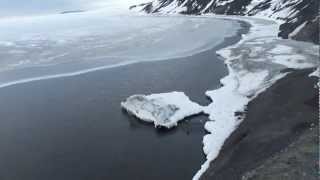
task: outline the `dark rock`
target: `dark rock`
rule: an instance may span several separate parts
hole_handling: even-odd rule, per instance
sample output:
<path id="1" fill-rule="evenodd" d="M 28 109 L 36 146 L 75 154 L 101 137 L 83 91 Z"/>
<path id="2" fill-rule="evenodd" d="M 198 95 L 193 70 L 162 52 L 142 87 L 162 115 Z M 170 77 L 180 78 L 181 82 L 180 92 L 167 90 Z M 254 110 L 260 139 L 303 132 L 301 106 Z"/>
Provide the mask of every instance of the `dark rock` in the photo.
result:
<path id="1" fill-rule="evenodd" d="M 264 0 L 257 4 L 249 12 L 248 9 L 249 5 L 251 5 L 252 0 L 215 0 L 211 5 L 212 0 L 158 0 L 159 5 L 155 7 L 153 3 L 149 3 L 145 4 L 143 10 L 148 13 L 155 13 L 159 12 L 168 5 L 173 5 L 171 4 L 176 2 L 177 6 L 183 6 L 186 10 L 178 13 L 185 14 L 190 14 L 197 15 L 205 13 L 210 13 L 232 15 L 245 15 L 254 16 L 260 12 L 267 10 L 269 10 L 274 14 L 284 12 L 288 12 L 287 16 L 274 17 L 285 21 L 280 27 L 279 36 L 286 39 L 290 38 L 301 41 L 306 41 L 315 43 L 319 45 L 319 0 L 302 0 L 298 2 L 293 2 L 289 0 L 279 0 L 279 4 L 282 4 L 278 7 L 271 6 L 276 0 Z M 288 36 L 294 32 L 295 32 L 293 36 L 291 37 Z M 305 25 L 303 28 L 299 29 L 304 23 Z M 297 27 L 300 31 L 296 33 L 296 32 Z"/>
<path id="2" fill-rule="evenodd" d="M 301 41 L 308 41 L 313 42 L 317 44 L 319 44 L 319 29 L 320 17 L 317 17 L 316 19 L 312 21 L 307 23 L 296 35 L 290 37 L 293 39 Z"/>

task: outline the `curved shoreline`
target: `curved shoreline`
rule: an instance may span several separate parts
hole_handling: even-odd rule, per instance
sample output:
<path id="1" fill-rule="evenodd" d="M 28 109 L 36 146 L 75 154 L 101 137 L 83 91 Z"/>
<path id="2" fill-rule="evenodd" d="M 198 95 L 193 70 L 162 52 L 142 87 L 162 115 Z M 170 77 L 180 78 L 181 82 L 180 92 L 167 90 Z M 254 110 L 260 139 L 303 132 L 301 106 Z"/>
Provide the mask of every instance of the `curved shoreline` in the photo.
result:
<path id="1" fill-rule="evenodd" d="M 238 77 L 233 74 L 230 73 L 233 72 L 233 70 L 229 67 L 232 65 L 232 61 L 234 61 L 234 59 L 230 59 L 230 51 L 226 51 L 224 50 L 228 50 L 236 48 L 239 48 L 238 45 L 244 42 L 243 38 L 240 42 L 229 43 L 229 45 L 224 47 L 222 51 L 220 51 L 225 58 L 228 66 L 229 68 L 229 80 L 228 78 L 224 80 L 226 81 L 221 82 L 226 86 L 223 87 L 229 87 L 228 84 L 231 81 L 235 82 L 229 90 L 233 90 L 239 88 L 241 84 L 239 81 Z M 247 104 L 260 93 L 264 91 L 265 90 L 273 84 L 279 79 L 286 75 L 282 73 L 281 76 L 277 76 L 276 78 L 269 78 L 267 82 L 262 87 L 260 86 L 249 90 L 251 90 L 247 95 L 246 93 L 242 94 L 241 93 L 236 95 L 237 97 L 244 98 L 244 102 L 235 108 L 237 111 L 233 111 L 233 113 L 237 112 L 238 110 L 240 111 L 244 111 Z M 221 94 L 217 93 L 219 89 L 217 90 L 208 92 L 207 95 L 211 97 L 213 101 L 217 104 L 221 103 L 221 101 L 217 101 L 217 97 L 223 98 L 221 97 L 226 98 L 226 96 L 221 96 Z M 217 152 L 216 150 L 218 149 L 213 148 L 215 152 L 214 152 L 212 156 L 211 154 L 208 160 L 209 163 L 218 156 Z M 203 147 L 205 151 L 208 155 L 209 154 L 212 147 L 211 145 Z M 211 130 L 215 128 L 209 127 L 213 124 L 211 123 L 208 124 L 210 125 L 206 125 L 207 130 L 211 131 Z M 236 130 L 233 128 L 236 127 L 241 122 L 236 122 L 236 126 L 232 125 L 232 130 Z M 237 118 L 236 120 L 239 120 L 238 117 L 233 114 L 231 113 L 232 118 Z M 286 69 L 286 68 L 285 64 L 278 69 Z M 148 63 L 152 64 L 154 62 L 140 62 L 143 64 Z M 212 108 L 208 108 L 207 111 L 208 114 L 211 114 L 210 109 Z M 224 93 L 223 95 L 227 95 L 225 91 L 220 89 L 220 91 Z M 212 104 L 213 110 L 217 107 L 215 104 Z M 212 121 L 213 119 L 217 122 L 217 118 L 213 115 Z M 234 103 L 235 99 L 227 99 L 233 101 L 229 103 Z M 238 39 L 238 37 L 233 37 L 232 40 Z M 209 164 L 208 163 L 208 167 L 204 167 L 205 171 L 209 166 Z M 240 120 L 243 120 L 243 117 L 240 117 Z M 223 42 L 228 44 L 226 40 Z M 205 172 L 204 171 L 199 173 L 201 173 L 200 175 Z M 200 176 L 196 177 L 194 178 L 200 178 Z M 230 74 L 231 74 L 232 77 L 230 79 Z M 253 37 L 255 38 L 259 38 L 259 36 L 257 37 Z M 76 79 L 79 77 L 73 77 Z M 234 45 L 232 46 L 230 48 L 230 45 Z M 225 17 L 223 18 L 227 18 L 229 17 Z M 236 43 L 236 45 L 232 44 Z M 247 92 L 249 91 L 245 91 L 243 92 Z M 225 101 L 225 99 L 221 100 Z M 226 107 L 222 107 L 220 108 L 224 108 Z M 226 135 L 229 137 L 230 133 L 229 135 Z M 222 146 L 220 141 L 220 145 Z M 95 73 L 90 74 L 91 75 Z M 184 59 L 186 58 L 181 58 Z M 213 156 L 216 155 L 215 157 Z"/>
<path id="2" fill-rule="evenodd" d="M 176 90 L 183 91 L 193 100 L 202 104 L 207 104 L 209 100 L 202 94 L 208 89 L 214 89 L 219 86 L 219 79 L 226 75 L 227 71 L 223 62 L 219 60 L 214 49 L 192 57 L 182 58 L 175 61 L 166 61 L 148 62 L 129 65 L 67 78 L 61 78 L 22 84 L 0 89 L 0 112 L 2 119 L 0 127 L 0 131 L 4 133 L 0 138 L 0 146 L 5 147 L 0 150 L 1 161 L 0 166 L 4 166 L 10 161 L 14 160 L 18 162 L 16 166 L 10 166 L 2 177 L 20 174 L 18 170 L 28 171 L 29 175 L 22 178 L 34 180 L 49 172 L 61 177 L 68 177 L 70 170 L 75 171 L 69 179 L 81 179 L 87 177 L 93 177 L 103 176 L 107 179 L 150 179 L 161 180 L 165 178 L 182 179 L 191 179 L 194 173 L 204 160 L 201 141 L 205 133 L 203 127 L 206 117 L 202 116 L 192 117 L 185 122 L 180 123 L 178 127 L 170 131 L 155 130 L 148 124 L 144 124 L 129 116 L 119 108 L 119 103 L 131 94 L 141 93 L 162 92 Z M 224 41 L 225 46 L 236 43 L 241 37 L 237 35 Z M 25 168 L 25 159 L 20 157 L 27 157 L 35 160 Z M 45 149 L 39 148 L 36 154 L 25 149 L 41 146 Z M 13 132 L 17 141 L 10 141 Z M 76 166 L 69 167 L 70 163 L 76 163 Z M 50 147 L 50 151 L 46 152 L 46 147 Z M 21 140 L 25 143 L 15 143 Z M 26 142 L 22 139 L 30 139 Z M 168 164 L 168 158 L 172 161 Z M 120 167 L 129 167 L 124 169 Z"/>
<path id="3" fill-rule="evenodd" d="M 26 83 L 43 80 L 59 78 L 75 76 L 97 71 L 114 68 L 139 63 L 148 63 L 158 61 L 177 60 L 196 56 L 201 53 L 208 51 L 216 50 L 224 47 L 225 40 L 220 40 L 222 41 L 214 46 L 206 44 L 193 50 L 197 53 L 192 54 L 190 53 L 186 55 L 182 56 L 177 55 L 169 58 L 165 58 L 157 59 L 157 58 L 150 60 L 135 60 L 123 61 L 112 63 L 113 59 L 110 64 L 105 65 L 105 63 L 96 62 L 90 63 L 92 62 L 71 63 L 61 64 L 56 64 L 48 66 L 37 66 L 11 70 L 0 73 L 4 77 L 9 77 L 9 80 L 5 79 L 0 81 L 3 81 L 3 83 L 0 83 L 0 88 L 3 88 L 19 84 Z M 236 36 L 239 34 L 235 31 L 234 34 L 229 35 L 231 36 Z M 199 18 L 194 16 L 189 18 Z M 177 18 L 182 17 L 184 16 L 177 16 Z M 19 74 L 16 78 L 15 74 Z M 35 71 L 35 74 L 30 72 Z M 235 21 L 234 19 L 230 21 Z M 241 27 L 238 28 L 241 29 Z M 232 39 L 232 37 L 229 38 Z"/>
<path id="4" fill-rule="evenodd" d="M 317 47 L 309 43 L 297 42 L 290 40 L 283 40 L 277 37 L 278 23 L 273 20 L 266 19 L 232 16 L 219 16 L 222 18 L 227 18 L 231 19 L 244 20 L 252 25 L 250 32 L 238 43 L 223 49 L 217 52 L 223 57 L 229 71 L 229 75 L 225 77 L 220 81 L 224 86 L 219 89 L 211 91 L 207 91 L 206 95 L 211 98 L 212 102 L 205 111 L 209 116 L 210 121 L 205 124 L 205 129 L 210 133 L 205 136 L 203 141 L 204 145 L 204 151 L 207 156 L 207 161 L 201 167 L 193 179 L 198 180 L 206 173 L 210 165 L 218 156 L 225 142 L 233 133 L 246 117 L 247 105 L 261 93 L 263 92 L 289 73 L 284 71 L 289 68 L 296 69 L 316 68 L 319 64 L 318 60 Z M 291 61 L 291 54 L 304 57 L 300 58 L 301 63 L 295 62 L 291 64 L 285 61 Z M 277 44 L 282 44 L 285 48 L 280 49 Z M 259 68 L 259 63 L 263 64 Z M 308 48 L 314 50 L 308 51 Z"/>
<path id="5" fill-rule="evenodd" d="M 305 146 L 306 139 L 301 142 L 296 141 L 301 137 L 306 138 L 305 135 L 309 133 L 309 129 L 316 128 L 311 134 L 317 138 L 319 132 L 318 128 L 318 95 L 319 89 L 314 87 L 317 82 L 316 78 L 309 78 L 308 75 L 314 70 L 312 69 L 294 71 L 278 81 L 272 86 L 249 102 L 244 121 L 238 127 L 225 142 L 218 157 L 210 163 L 210 166 L 200 179 L 205 180 L 215 179 L 220 180 L 226 179 L 231 180 L 257 180 L 277 178 L 292 179 L 302 179 L 307 175 L 308 179 L 317 179 L 317 173 L 318 167 L 316 162 L 318 159 L 318 143 L 313 140 L 307 139 L 314 147 Z M 297 142 L 300 149 L 301 150 L 291 150 L 291 155 L 284 151 L 292 142 Z M 309 93 L 305 93 L 306 88 Z M 274 161 L 275 157 L 279 161 Z"/>

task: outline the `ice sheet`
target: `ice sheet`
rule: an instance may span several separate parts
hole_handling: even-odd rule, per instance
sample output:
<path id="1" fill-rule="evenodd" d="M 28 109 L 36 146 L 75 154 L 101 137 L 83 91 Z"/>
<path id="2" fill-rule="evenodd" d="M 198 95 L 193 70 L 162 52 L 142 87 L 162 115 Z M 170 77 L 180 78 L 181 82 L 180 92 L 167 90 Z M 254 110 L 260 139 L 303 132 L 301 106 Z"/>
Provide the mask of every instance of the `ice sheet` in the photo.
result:
<path id="1" fill-rule="evenodd" d="M 240 27 L 238 23 L 234 21 L 227 21 L 220 19 L 176 16 L 172 17 L 160 17 L 140 15 L 135 13 L 125 13 L 121 14 L 110 12 L 105 12 L 103 8 L 98 10 L 72 14 L 59 14 L 42 16 L 20 17 L 4 19 L 0 19 L 0 84 L 7 84 L 11 82 L 22 82 L 26 79 L 44 79 L 40 77 L 63 77 L 58 74 L 78 74 L 75 72 L 85 72 L 89 69 L 94 70 L 100 67 L 113 67 L 117 64 L 127 64 L 147 61 L 166 60 L 189 56 L 212 48 L 220 43 L 226 38 L 235 34 Z M 31 68 L 34 73 L 15 78 L 7 75 L 9 71 L 18 71 L 14 74 L 20 74 L 20 70 L 26 70 Z M 46 72 L 42 70 L 43 67 L 53 67 Z M 213 28 L 216 33 L 212 33 Z M 59 69 L 55 67 L 61 65 Z"/>

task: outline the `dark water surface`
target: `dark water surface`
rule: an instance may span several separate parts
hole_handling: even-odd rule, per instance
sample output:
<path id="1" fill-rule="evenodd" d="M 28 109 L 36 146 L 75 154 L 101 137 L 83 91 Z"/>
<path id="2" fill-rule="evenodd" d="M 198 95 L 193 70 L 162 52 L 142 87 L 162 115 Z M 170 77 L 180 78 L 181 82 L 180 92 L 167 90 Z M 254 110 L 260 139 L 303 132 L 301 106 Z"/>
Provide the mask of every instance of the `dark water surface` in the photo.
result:
<path id="1" fill-rule="evenodd" d="M 219 79 L 226 75 L 227 71 L 222 61 L 218 59 L 214 49 L 191 57 L 168 61 L 141 63 L 90 73 L 73 77 L 46 80 L 17 85 L 0 89 L 0 179 L 7 180 L 65 180 L 130 179 L 135 180 L 150 179 L 154 180 L 171 179 L 191 179 L 205 159 L 202 150 L 202 139 L 205 133 L 203 126 L 206 116 L 193 117 L 184 122 L 180 123 L 178 127 L 169 131 L 155 129 L 152 125 L 143 123 L 122 111 L 119 103 L 129 96 L 135 94 L 144 94 L 174 91 L 183 91 L 193 100 L 202 104 L 209 103 L 204 94 L 206 90 L 216 88 L 219 84 Z M 239 40 L 239 35 L 225 42 L 221 47 Z"/>

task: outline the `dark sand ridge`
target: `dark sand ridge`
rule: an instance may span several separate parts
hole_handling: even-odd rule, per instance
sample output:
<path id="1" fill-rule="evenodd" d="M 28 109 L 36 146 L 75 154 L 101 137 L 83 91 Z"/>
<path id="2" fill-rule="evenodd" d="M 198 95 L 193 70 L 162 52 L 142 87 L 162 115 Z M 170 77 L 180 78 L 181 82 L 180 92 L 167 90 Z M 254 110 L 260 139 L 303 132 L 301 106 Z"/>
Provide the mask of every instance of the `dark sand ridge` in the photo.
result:
<path id="1" fill-rule="evenodd" d="M 208 99 L 204 96 L 204 92 L 209 89 L 214 89 L 220 85 L 219 80 L 227 74 L 225 66 L 215 53 L 216 50 L 235 43 L 241 39 L 240 34 L 248 32 L 248 25 L 242 23 L 243 27 L 237 36 L 227 39 L 216 48 L 193 56 L 170 61 L 146 62 L 110 69 L 103 70 L 77 76 L 39 81 L 16 85 L 0 89 L 0 179 L 22 180 L 91 179 L 160 179 L 191 179 L 204 161 L 204 156 L 202 152 L 202 139 L 205 133 L 203 126 L 207 117 L 196 116 L 180 124 L 178 128 L 168 131 L 161 131 L 154 129 L 152 125 L 143 123 L 121 111 L 120 102 L 132 94 L 144 94 L 177 91 L 183 91 L 193 100 L 202 104 L 208 104 Z"/>
<path id="2" fill-rule="evenodd" d="M 294 71 L 286 77 L 280 80 L 271 87 L 261 94 L 255 99 L 249 103 L 246 117 L 237 130 L 227 139 L 219 156 L 216 160 L 212 162 L 210 167 L 207 172 L 203 175 L 201 179 L 228 180 L 240 180 L 245 173 L 255 168 L 274 155 L 284 149 L 302 134 L 311 127 L 318 124 L 318 115 L 319 90 L 314 88 L 318 78 L 311 78 L 307 76 L 313 71 L 307 70 Z M 296 174 L 291 174 L 287 179 L 292 179 Z M 315 165 L 312 172 L 317 171 L 318 167 Z M 318 157 L 313 157 L 313 161 L 317 161 Z M 278 173 L 270 177 L 279 177 Z"/>

